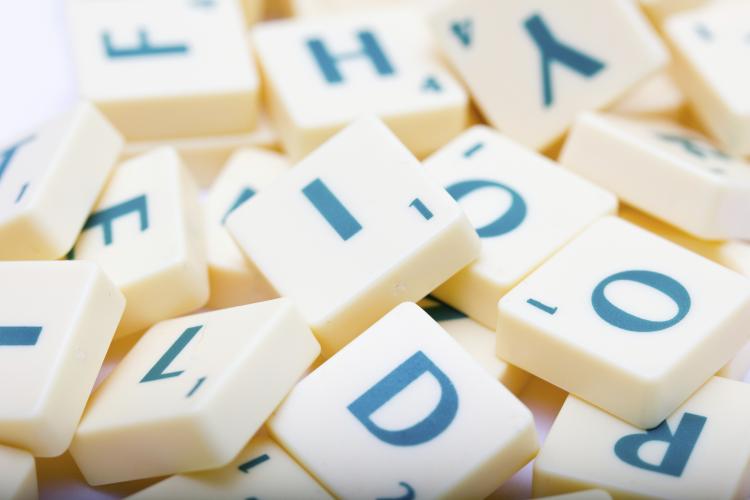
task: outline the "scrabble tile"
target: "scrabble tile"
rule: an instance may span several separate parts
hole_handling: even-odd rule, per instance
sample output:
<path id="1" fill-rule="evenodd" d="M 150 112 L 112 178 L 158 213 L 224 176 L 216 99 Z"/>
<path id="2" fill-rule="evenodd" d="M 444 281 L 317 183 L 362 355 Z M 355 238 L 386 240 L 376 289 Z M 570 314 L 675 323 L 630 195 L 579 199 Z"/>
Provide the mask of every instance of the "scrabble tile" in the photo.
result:
<path id="1" fill-rule="evenodd" d="M 459 206 L 443 189 L 429 181 L 419 163 L 378 119 L 366 117 L 355 122 L 307 157 L 279 180 L 256 195 L 228 216 L 226 226 L 240 247 L 280 295 L 294 300 L 321 343 L 324 356 L 330 356 L 400 302 L 419 300 L 478 255 L 479 238 Z"/>
<path id="2" fill-rule="evenodd" d="M 254 266 L 248 262 L 224 226 L 229 215 L 241 205 L 289 170 L 290 164 L 282 155 L 258 149 L 241 149 L 233 155 L 209 191 L 205 203 L 206 239 L 211 295 L 207 306 L 211 308 L 226 307 L 274 298 L 276 293 Z"/>
<path id="3" fill-rule="evenodd" d="M 286 152 L 294 159 L 299 159 L 359 116 L 373 114 L 379 116 L 414 154 L 421 157 L 432 152 L 466 126 L 468 111 L 468 95 L 451 74 L 442 66 L 423 18 L 418 12 L 405 9 L 394 9 L 384 11 L 281 21 L 266 23 L 254 30 L 253 41 L 263 71 L 271 114 L 278 129 Z"/>
<path id="4" fill-rule="evenodd" d="M 558 493 L 593 487 L 605 489 L 615 498 L 652 498 L 715 499 L 748 498 L 750 486 L 746 481 L 750 456 L 750 436 L 746 431 L 746 423 L 750 415 L 750 386 L 740 382 L 714 377 L 668 418 L 653 428 L 644 430 L 632 426 L 572 396 L 568 398 L 553 425 L 535 462 L 534 469 L 533 490 L 535 495 Z"/>
<path id="5" fill-rule="evenodd" d="M 71 256 L 77 259 L 93 261 L 99 264 L 124 294 L 127 300 L 127 307 L 117 332 L 118 337 L 142 330 L 161 320 L 190 312 L 205 304 L 210 294 L 201 216 L 195 187 L 174 149 L 162 148 L 122 163 L 116 170 L 85 225 Z"/>
<path id="6" fill-rule="evenodd" d="M 270 431 L 284 447 L 334 495 L 340 498 L 484 498 L 535 455 L 538 445 L 531 413 L 477 363 L 419 307 L 412 303 L 404 303 L 395 308 L 296 386 L 269 422 Z"/>
<path id="7" fill-rule="evenodd" d="M 669 70 L 664 70 L 648 78 L 630 90 L 613 105 L 608 110 L 614 114 L 638 117 L 655 118 L 661 118 L 676 121 L 685 121 L 688 115 L 686 99 Z"/>
<path id="8" fill-rule="evenodd" d="M 484 126 L 476 126 L 461 135 L 425 161 L 424 166 L 429 177 L 443 186 L 460 204 L 466 212 L 482 241 L 480 257 L 435 290 L 433 295 L 494 330 L 497 324 L 497 301 L 531 271 L 596 219 L 616 211 L 617 201 L 612 194 L 575 175 L 571 174 L 552 162 Z"/>
<path id="9" fill-rule="evenodd" d="M 157 2 L 149 0 L 131 0 L 127 2 L 116 0 L 77 0 L 70 3 L 71 37 L 82 94 L 96 104 L 129 140 L 141 140 L 250 132 L 256 124 L 259 95 L 259 78 L 246 42 L 244 20 L 237 0 L 164 0 Z"/>
<path id="10" fill-rule="evenodd" d="M 552 145 L 563 135 L 580 111 L 607 106 L 635 85 L 664 66 L 667 59 L 666 51 L 631 0 L 578 0 L 570 2 L 466 0 L 452 3 L 432 17 L 433 30 L 445 54 L 470 88 L 472 96 L 489 123 L 525 146 L 540 150 Z"/>
<path id="11" fill-rule="evenodd" d="M 200 500 L 210 499 L 221 500 L 235 500 L 239 498 L 259 498 L 273 500 L 303 499 L 308 500 L 333 500 L 331 496 L 301 467 L 278 445 L 261 431 L 250 442 L 235 460 L 223 468 L 211 471 L 176 475 L 158 483 L 128 498 L 128 500 L 163 500 L 167 499 Z"/>
<path id="12" fill-rule="evenodd" d="M 30 500 L 38 498 L 36 471 L 34 459 L 32 455 L 25 451 L 0 445 L 0 488 L 0 498 L 7 500 Z"/>
<path id="13" fill-rule="evenodd" d="M 0 243 L 0 260 L 56 259 L 63 256 L 72 246 L 100 192 L 122 147 L 122 137 L 91 103 L 82 102 L 70 111 L 46 123 L 36 131 L 25 134 L 8 144 L 0 145 Z"/>
<path id="14" fill-rule="evenodd" d="M 700 120 L 729 152 L 740 155 L 750 155 L 750 96 L 746 90 L 750 85 L 750 72 L 744 71 L 741 61 L 746 61 L 750 50 L 747 20 L 750 16 L 750 4 L 743 1 L 710 2 L 706 7 L 693 10 L 673 16 L 664 24 L 666 36 L 673 50 L 677 78 Z"/>
<path id="15" fill-rule="evenodd" d="M 254 147 L 260 147 L 274 150 L 279 149 L 278 135 L 265 114 L 261 114 L 256 128 L 251 133 L 217 136 L 207 136 L 187 138 L 131 142 L 125 145 L 121 159 L 128 159 L 164 146 L 172 147 L 177 150 L 184 163 L 200 187 L 209 187 L 213 182 L 234 151 L 241 148 Z"/>
<path id="16" fill-rule="evenodd" d="M 432 297 L 428 297 L 419 302 L 420 306 L 447 332 L 481 365 L 495 378 L 499 380 L 507 388 L 515 394 L 519 394 L 529 380 L 528 374 L 498 358 L 495 354 L 495 331 L 487 328 L 458 311 Z"/>
<path id="17" fill-rule="evenodd" d="M 696 238 L 675 227 L 655 219 L 644 213 L 626 205 L 620 205 L 619 216 L 624 219 L 705 257 L 750 278 L 750 243 L 737 240 L 717 241 L 709 241 Z"/>
<path id="18" fill-rule="evenodd" d="M 695 236 L 704 239 L 750 238 L 750 166 L 746 162 L 729 157 L 699 134 L 671 123 L 658 121 L 639 121 L 600 114 L 586 114 L 578 118 L 561 153 L 560 162 L 569 169 L 614 192 L 623 201 Z"/>
<path id="19" fill-rule="evenodd" d="M 1 262 L 0 268 L 0 364 L 0 402 L 0 443 L 28 450 L 36 456 L 47 457 L 61 455 L 69 445 L 125 305 L 124 297 L 94 264 L 81 262 L 54 261 L 50 262 Z"/>
<path id="20" fill-rule="evenodd" d="M 189 316 L 162 322 L 149 329 L 95 393 L 80 424 L 71 447 L 71 453 L 88 482 L 95 485 L 222 467 L 235 458 L 319 353 L 319 345 L 289 300 L 278 299 L 270 301 Z"/>
<path id="21" fill-rule="evenodd" d="M 744 381 L 744 380 L 750 369 L 750 342 L 747 342 L 740 350 L 736 352 L 734 356 L 717 374 L 719 376 L 740 381 Z"/>
<path id="22" fill-rule="evenodd" d="M 579 491 L 557 495 L 541 497 L 537 497 L 538 500 L 611 500 L 612 497 L 606 491 L 597 489 L 591 489 L 589 490 Z"/>
<path id="23" fill-rule="evenodd" d="M 497 353 L 499 357 L 639 427 L 648 428 L 656 426 L 727 362 L 748 339 L 750 314 L 750 280 L 616 217 L 606 217 L 590 227 L 507 294 L 499 303 Z"/>

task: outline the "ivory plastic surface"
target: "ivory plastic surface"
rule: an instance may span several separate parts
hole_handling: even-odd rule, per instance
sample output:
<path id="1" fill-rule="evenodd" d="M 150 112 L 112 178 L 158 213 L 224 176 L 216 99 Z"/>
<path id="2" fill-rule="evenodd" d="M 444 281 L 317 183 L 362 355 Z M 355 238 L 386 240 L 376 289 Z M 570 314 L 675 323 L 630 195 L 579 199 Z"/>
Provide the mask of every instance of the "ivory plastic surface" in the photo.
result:
<path id="1" fill-rule="evenodd" d="M 531 412 L 478 364 L 433 320 L 414 303 L 404 303 L 395 308 L 364 333 L 298 384 L 269 422 L 270 430 L 283 447 L 338 498 L 484 498 L 535 456 L 538 445 Z"/>
<path id="2" fill-rule="evenodd" d="M 432 294 L 493 330 L 497 323 L 497 301 L 524 277 L 596 219 L 616 211 L 617 200 L 612 194 L 580 177 L 570 174 L 553 162 L 517 144 L 485 126 L 475 126 L 462 134 L 424 162 L 425 170 L 430 178 L 444 187 L 466 212 L 481 239 L 482 247 L 479 258 L 436 289 Z"/>
<path id="3" fill-rule="evenodd" d="M 149 327 L 158 321 L 193 311 L 206 303 L 210 294 L 201 213 L 198 205 L 197 190 L 175 151 L 170 148 L 162 148 L 127 161 L 119 165 L 89 218 L 71 256 L 77 259 L 94 261 L 99 264 L 127 298 L 127 306 L 116 336 L 128 335 Z"/>
<path id="4" fill-rule="evenodd" d="M 552 145 L 563 135 L 580 112 L 607 106 L 643 80 L 663 67 L 667 61 L 667 52 L 632 0 L 579 0 L 564 2 L 552 2 L 544 0 L 462 0 L 448 5 L 433 16 L 431 22 L 434 33 L 447 57 L 466 83 L 474 100 L 489 123 L 513 139 L 528 147 L 540 150 Z"/>
<path id="5" fill-rule="evenodd" d="M 679 87 L 671 72 L 666 69 L 646 79 L 620 98 L 609 110 L 615 114 L 639 117 L 660 118 L 676 121 L 684 121 L 688 118 L 687 103 L 686 99 Z"/>
<path id="6" fill-rule="evenodd" d="M 621 205 L 618 214 L 622 218 L 647 230 L 718 263 L 750 278 L 750 243 L 738 240 L 710 241 L 698 239 L 673 226 L 662 222 L 640 211 L 626 205 Z"/>
<path id="7" fill-rule="evenodd" d="M 747 498 L 750 491 L 748 468 L 750 461 L 750 435 L 744 429 L 750 414 L 750 385 L 715 376 L 657 427 L 646 431 L 632 426 L 570 395 L 552 426 L 534 465 L 533 491 L 535 495 L 558 493 L 587 488 L 604 488 L 616 499 L 632 498 L 731 499 Z"/>
<path id="8" fill-rule="evenodd" d="M 607 217 L 594 224 L 508 293 L 499 303 L 497 353 L 499 357 L 639 427 L 650 428 L 657 425 L 732 358 L 750 335 L 747 326 L 750 319 L 750 281 L 744 277 L 615 217 Z"/>
<path id="9" fill-rule="evenodd" d="M 481 365 L 495 378 L 516 395 L 520 393 L 530 378 L 528 374 L 498 358 L 495 354 L 495 332 L 468 317 L 459 311 L 431 297 L 419 301 L 420 306 L 447 332 Z"/>
<path id="10" fill-rule="evenodd" d="M 38 496 L 36 469 L 34 458 L 31 454 L 25 451 L 0 445 L 0 498 L 7 500 L 36 500 Z"/>
<path id="11" fill-rule="evenodd" d="M 95 393 L 78 430 L 70 451 L 86 480 L 94 485 L 221 467 L 232 461 L 319 354 L 319 346 L 293 305 L 286 298 L 194 315 L 162 322 L 149 329 Z"/>
<path id="12" fill-rule="evenodd" d="M 562 150 L 559 161 L 567 168 L 612 191 L 625 202 L 702 239 L 750 238 L 750 164 L 727 155 L 698 133 L 666 121 L 636 120 L 602 114 L 585 114 L 578 118 Z"/>
<path id="13" fill-rule="evenodd" d="M 750 16 L 750 4 L 742 0 L 709 2 L 705 7 L 678 14 L 668 19 L 664 26 L 665 34 L 673 50 L 677 78 L 699 119 L 730 153 L 746 156 L 750 154 L 750 93 L 746 92 L 750 84 L 750 72 L 745 71 L 741 61 L 745 61 L 747 56 L 747 20 Z"/>
<path id="14" fill-rule="evenodd" d="M 106 181 L 123 145 L 121 136 L 95 107 L 83 101 L 73 109 L 41 126 L 38 130 L 23 135 L 0 147 L 0 260 L 58 259 L 69 251 Z"/>
<path id="15" fill-rule="evenodd" d="M 355 122 L 307 157 L 274 183 L 251 198 L 228 217 L 226 225 L 242 250 L 280 295 L 294 300 L 321 343 L 324 356 L 330 356 L 400 302 L 420 299 L 479 255 L 479 238 L 459 206 L 440 186 L 430 181 L 421 165 L 378 119 L 366 117 Z"/>
<path id="16" fill-rule="evenodd" d="M 250 132 L 256 124 L 260 83 L 245 37 L 245 20 L 238 0 L 195 1 L 179 0 L 131 0 L 126 3 L 115 0 L 74 0 L 69 3 L 72 44 L 82 94 L 96 104 L 128 140 L 138 140 Z"/>
<path id="17" fill-rule="evenodd" d="M 255 498 L 273 500 L 303 499 L 308 500 L 332 500 L 331 496 L 301 467 L 278 445 L 260 430 L 241 453 L 229 465 L 216 470 L 196 473 L 175 475 L 129 497 L 128 500 L 168 500 L 172 499 L 189 500 L 235 500 L 239 498 Z"/>
<path id="18" fill-rule="evenodd" d="M 44 262 L 0 262 L 0 302 L 3 306 L 0 312 L 0 381 L 0 443 L 29 450 L 34 456 L 49 457 L 60 455 L 68 448 L 125 306 L 124 298 L 111 281 L 93 263 L 61 261 Z M 0 483 L 4 469 L 0 466 Z"/>
<path id="19" fill-rule="evenodd" d="M 247 260 L 224 226 L 229 215 L 241 205 L 278 178 L 289 171 L 290 165 L 284 156 L 274 152 L 246 148 L 234 153 L 208 192 L 205 202 L 204 211 L 206 227 L 207 261 L 208 260 L 211 295 L 207 306 L 211 308 L 229 307 L 272 298 L 276 296 L 275 292 L 261 275 Z"/>
<path id="20" fill-rule="evenodd" d="M 414 154 L 421 157 L 432 152 L 467 126 L 469 102 L 466 92 L 441 62 L 421 13 L 407 9 L 392 9 L 371 12 L 278 21 L 255 28 L 252 39 L 263 73 L 266 95 L 273 119 L 279 130 L 285 150 L 295 160 L 304 156 L 359 116 L 373 114 L 381 118 Z"/>
<path id="21" fill-rule="evenodd" d="M 235 150 L 242 148 L 249 148 L 260 147 L 270 149 L 279 149 L 279 140 L 277 132 L 270 124 L 270 120 L 265 114 L 261 113 L 258 123 L 252 132 L 232 135 L 217 135 L 187 138 L 129 142 L 125 147 L 122 158 L 128 159 L 150 151 L 163 146 L 174 147 L 200 187 L 206 187 L 210 186 Z"/>

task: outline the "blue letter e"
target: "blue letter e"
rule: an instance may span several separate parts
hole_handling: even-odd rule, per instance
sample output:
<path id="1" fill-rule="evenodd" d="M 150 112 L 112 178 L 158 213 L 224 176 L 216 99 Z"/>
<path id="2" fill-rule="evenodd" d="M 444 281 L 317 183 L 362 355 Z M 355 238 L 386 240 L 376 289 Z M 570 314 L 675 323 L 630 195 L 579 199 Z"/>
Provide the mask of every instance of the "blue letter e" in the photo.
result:
<path id="1" fill-rule="evenodd" d="M 616 456 L 628 464 L 639 468 L 676 477 L 681 476 L 707 419 L 706 417 L 688 413 L 684 413 L 673 435 L 665 421 L 655 428 L 642 433 L 627 435 L 616 442 L 614 449 Z M 666 442 L 668 447 L 660 464 L 649 463 L 640 458 L 639 451 L 642 445 L 650 441 L 659 441 Z"/>
<path id="2" fill-rule="evenodd" d="M 431 440 L 443 432 L 451 423 L 455 417 L 458 409 L 458 395 L 452 382 L 422 351 L 418 351 L 368 390 L 356 400 L 348 406 L 350 412 L 375 436 L 386 443 L 398 446 L 415 446 Z M 431 374 L 441 387 L 440 400 L 432 412 L 420 422 L 408 428 L 399 430 L 385 430 L 371 420 L 371 415 L 425 373 Z"/>

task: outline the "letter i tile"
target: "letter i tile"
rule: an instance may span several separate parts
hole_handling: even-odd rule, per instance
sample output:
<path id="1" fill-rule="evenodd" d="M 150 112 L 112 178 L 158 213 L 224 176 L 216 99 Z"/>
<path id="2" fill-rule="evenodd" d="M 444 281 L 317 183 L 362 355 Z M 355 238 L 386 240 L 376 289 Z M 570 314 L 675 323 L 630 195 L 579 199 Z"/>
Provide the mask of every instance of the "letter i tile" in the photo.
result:
<path id="1" fill-rule="evenodd" d="M 535 456 L 538 444 L 531 414 L 519 401 L 481 366 L 426 313 L 413 303 L 403 303 L 395 308 L 296 386 L 269 423 L 271 432 L 284 447 L 331 492 L 342 498 L 457 498 L 484 498 Z"/>
<path id="2" fill-rule="evenodd" d="M 630 425 L 570 395 L 553 425 L 534 465 L 533 493 L 535 497 L 595 488 L 605 489 L 616 498 L 670 498 L 693 499 L 746 498 L 750 492 L 750 485 L 746 480 L 750 458 L 750 435 L 746 431 L 746 423 L 750 417 L 750 385 L 718 377 L 714 377 L 670 416 L 654 428 L 643 430 Z"/>

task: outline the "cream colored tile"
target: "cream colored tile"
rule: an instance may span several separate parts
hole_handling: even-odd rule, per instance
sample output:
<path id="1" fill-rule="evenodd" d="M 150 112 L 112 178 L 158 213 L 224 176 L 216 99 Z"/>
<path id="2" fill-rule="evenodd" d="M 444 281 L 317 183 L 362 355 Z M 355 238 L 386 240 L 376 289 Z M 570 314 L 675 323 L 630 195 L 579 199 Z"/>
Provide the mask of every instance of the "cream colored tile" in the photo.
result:
<path id="1" fill-rule="evenodd" d="M 36 456 L 47 457 L 60 455 L 68 448 L 125 305 L 124 297 L 94 264 L 81 262 L 55 261 L 51 262 L 4 262 L 0 263 L 0 336 L 0 396 L 0 442 L 28 450 Z"/>
<path id="2" fill-rule="evenodd" d="M 0 489 L 0 497 L 6 500 L 37 500 L 38 494 L 35 462 L 32 455 L 25 451 L 0 445 Z"/>
<path id="3" fill-rule="evenodd" d="M 297 165 L 277 182 L 263 190 L 231 214 L 225 224 L 240 247 L 280 295 L 293 299 L 320 341 L 325 356 L 330 356 L 400 302 L 407 300 L 419 300 L 478 255 L 479 239 L 457 203 L 442 189 L 430 181 L 418 162 L 379 120 L 370 117 L 361 119 L 345 129 Z"/>
<path id="4" fill-rule="evenodd" d="M 676 73 L 678 80 L 700 120 L 729 152 L 740 155 L 750 155 L 750 94 L 746 91 L 750 85 L 750 72 L 744 70 L 743 61 L 747 60 L 748 46 L 748 25 L 747 20 L 750 16 L 750 3 L 742 0 L 709 2 L 705 7 L 678 14 L 670 18 L 664 25 L 666 37 L 673 49 Z"/>
<path id="5" fill-rule="evenodd" d="M 595 223 L 507 294 L 499 303 L 497 356 L 639 427 L 649 428 L 659 424 L 726 363 L 747 340 L 750 315 L 750 282 L 746 278 L 615 217 L 607 217 Z"/>
<path id="6" fill-rule="evenodd" d="M 465 128 L 468 120 L 469 101 L 466 92 L 441 63 L 422 15 L 406 8 L 375 12 L 279 21 L 256 27 L 252 38 L 264 76 L 266 95 L 272 116 L 281 136 L 285 151 L 295 160 L 301 158 L 358 117 L 370 114 L 378 115 L 414 154 L 420 157 L 430 153 Z"/>
<path id="7" fill-rule="evenodd" d="M 404 303 L 395 308 L 364 333 L 298 384 L 269 422 L 270 430 L 280 443 L 333 493 L 342 498 L 484 498 L 533 457 L 538 445 L 531 413 L 506 389 L 469 356 L 447 333 L 414 303 Z"/>
<path id="8" fill-rule="evenodd" d="M 425 170 L 430 178 L 446 188 L 466 212 L 482 241 L 480 257 L 435 290 L 433 295 L 494 330 L 497 324 L 497 301 L 524 277 L 596 219 L 616 211 L 617 201 L 612 194 L 565 170 L 540 155 L 517 144 L 487 127 L 476 125 L 424 161 Z"/>
<path id="9" fill-rule="evenodd" d="M 0 147 L 0 260 L 58 259 L 69 251 L 107 179 L 123 144 L 121 136 L 91 103 L 82 102 L 72 110 L 44 124 L 36 131 L 28 133 Z"/>
<path id="10" fill-rule="evenodd" d="M 307 500 L 333 500 L 331 496 L 301 467 L 278 445 L 261 431 L 229 465 L 217 470 L 173 476 L 129 497 L 128 500 L 163 500 L 170 499 L 193 500 L 235 500 L 239 498 L 258 498 L 272 500 L 302 499 Z"/>
<path id="11" fill-rule="evenodd" d="M 319 346 L 291 302 L 285 299 L 270 301 L 194 315 L 158 323 L 145 334 L 95 393 L 76 433 L 71 452 L 87 481 L 95 485 L 222 467 L 234 459 L 320 352 Z"/>
<path id="12" fill-rule="evenodd" d="M 567 168 L 612 191 L 629 204 L 702 239 L 750 238 L 750 189 L 750 164 L 728 156 L 700 134 L 669 122 L 659 121 L 634 120 L 602 114 L 585 114 L 578 118 L 561 153 L 560 162 Z"/>
<path id="13" fill-rule="evenodd" d="M 260 87 L 259 78 L 246 42 L 243 14 L 237 0 L 159 0 L 131 0 L 127 2 L 116 0 L 73 0 L 69 5 L 72 43 L 82 95 L 93 101 L 129 140 L 136 140 L 250 132 L 256 124 Z"/>
<path id="14" fill-rule="evenodd" d="M 210 189 L 206 198 L 204 210 L 206 230 L 207 255 L 211 293 L 207 306 L 211 308 L 229 307 L 274 298 L 276 293 L 259 272 L 244 256 L 224 225 L 229 215 L 241 205 L 278 178 L 289 171 L 290 164 L 284 156 L 273 152 L 250 148 L 237 151 L 230 159 Z"/>
<path id="15" fill-rule="evenodd" d="M 128 335 L 149 327 L 158 321 L 193 311 L 206 303 L 209 295 L 209 286 L 201 214 L 198 204 L 196 187 L 173 148 L 162 148 L 127 161 L 118 166 L 94 211 L 87 221 L 72 254 L 77 259 L 93 261 L 100 265 L 127 298 L 127 306 L 116 336 Z"/>
<path id="16" fill-rule="evenodd" d="M 644 213 L 626 205 L 621 205 L 618 215 L 622 218 L 647 230 L 718 263 L 750 278 L 750 243 L 737 240 L 719 241 L 709 241 L 696 238 L 675 227 L 662 222 Z"/>

